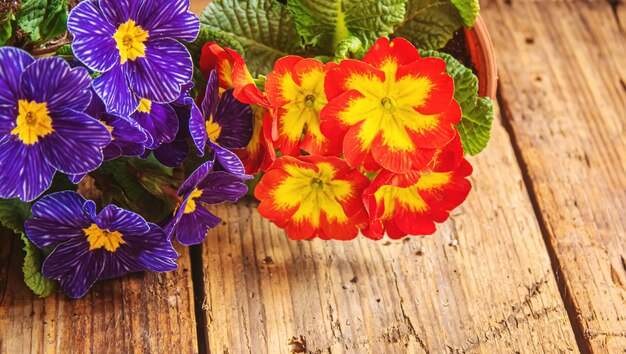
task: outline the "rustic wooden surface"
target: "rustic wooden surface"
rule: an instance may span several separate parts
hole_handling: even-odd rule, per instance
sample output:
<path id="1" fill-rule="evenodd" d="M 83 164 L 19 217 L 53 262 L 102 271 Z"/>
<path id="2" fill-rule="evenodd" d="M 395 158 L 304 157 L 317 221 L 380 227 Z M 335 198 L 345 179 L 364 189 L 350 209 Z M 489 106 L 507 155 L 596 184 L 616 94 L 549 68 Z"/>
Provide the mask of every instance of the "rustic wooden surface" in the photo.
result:
<path id="1" fill-rule="evenodd" d="M 584 338 L 585 348 L 595 352 L 624 352 L 626 348 L 626 204 L 626 29 L 625 4 L 620 1 L 573 2 L 551 1 L 524 2 L 515 0 L 508 2 L 493 2 L 484 7 L 483 14 L 495 44 L 500 68 L 500 100 L 506 123 L 510 131 L 548 242 L 548 248 L 560 271 L 558 275 L 565 301 L 574 317 L 577 330 Z"/>
<path id="2" fill-rule="evenodd" d="M 59 290 L 43 300 L 32 294 L 23 282 L 21 266 L 23 258 L 21 249 L 23 245 L 20 239 L 3 231 L 0 248 L 0 353 L 14 354 L 19 353 L 101 353 L 106 351 L 155 353 L 167 352 L 196 353 L 198 349 L 190 259 L 187 249 L 179 247 L 179 270 L 165 274 L 134 274 L 121 279 L 97 283 L 85 297 L 79 300 L 71 300 Z"/>
<path id="3" fill-rule="evenodd" d="M 167 275 L 145 274 L 99 284 L 82 300 L 71 301 L 59 292 L 44 300 L 33 297 L 20 280 L 19 240 L 3 235 L 0 251 L 0 352 L 142 352 L 285 353 L 301 351 L 315 353 L 464 353 L 621 353 L 626 351 L 626 215 L 626 6 L 619 1 L 566 1 L 482 0 L 482 14 L 494 41 L 500 72 L 499 109 L 490 147 L 472 162 L 474 188 L 468 200 L 433 237 L 379 243 L 363 239 L 353 242 L 289 241 L 283 232 L 259 216 L 252 201 L 212 209 L 226 221 L 203 245 L 181 251 L 180 270 Z M 191 1 L 197 14 L 207 0 Z"/>

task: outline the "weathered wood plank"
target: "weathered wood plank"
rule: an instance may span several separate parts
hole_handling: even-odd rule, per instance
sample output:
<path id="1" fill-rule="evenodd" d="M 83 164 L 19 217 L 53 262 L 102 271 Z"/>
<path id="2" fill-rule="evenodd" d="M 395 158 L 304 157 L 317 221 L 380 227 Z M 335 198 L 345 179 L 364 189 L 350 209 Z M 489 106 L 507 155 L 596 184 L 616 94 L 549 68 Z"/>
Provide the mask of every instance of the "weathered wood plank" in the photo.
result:
<path id="1" fill-rule="evenodd" d="M 132 352 L 147 353 L 160 352 L 197 353 L 198 349 L 193 292 L 189 254 L 187 249 L 180 248 L 179 270 L 166 274 L 135 274 L 116 280 L 98 283 L 83 299 L 73 300 L 65 296 L 60 290 L 45 299 L 41 299 L 32 294 L 23 282 L 21 273 L 22 247 L 21 240 L 3 231 L 0 248 L 0 353 L 73 353 Z"/>
<path id="2" fill-rule="evenodd" d="M 234 352 L 277 353 L 297 349 L 297 344 L 288 345 L 291 337 L 306 339 L 306 352 L 320 353 L 359 352 L 381 353 L 428 352 L 483 352 L 488 353 L 533 352 L 577 352 L 578 348 L 552 273 L 548 255 L 506 132 L 497 123 L 492 144 L 482 156 L 472 160 L 476 171 L 472 179 L 474 187 L 468 201 L 434 237 L 393 242 L 375 242 L 362 238 L 354 242 L 289 241 L 283 232 L 258 215 L 254 203 L 217 207 L 212 209 L 228 223 L 215 230 L 203 247 L 206 331 L 211 352 Z"/>
<path id="3" fill-rule="evenodd" d="M 502 108 L 516 143 L 519 157 L 523 162 L 530 188 L 534 191 L 551 250 L 560 267 L 560 281 L 564 286 L 564 296 L 577 320 L 587 351 L 620 353 L 626 350 L 626 220 L 624 212 L 626 201 L 626 41 L 625 3 L 613 1 L 615 10 L 608 1 L 582 2 L 556 2 L 492 1 L 483 8 L 483 16 L 493 38 L 500 68 Z"/>

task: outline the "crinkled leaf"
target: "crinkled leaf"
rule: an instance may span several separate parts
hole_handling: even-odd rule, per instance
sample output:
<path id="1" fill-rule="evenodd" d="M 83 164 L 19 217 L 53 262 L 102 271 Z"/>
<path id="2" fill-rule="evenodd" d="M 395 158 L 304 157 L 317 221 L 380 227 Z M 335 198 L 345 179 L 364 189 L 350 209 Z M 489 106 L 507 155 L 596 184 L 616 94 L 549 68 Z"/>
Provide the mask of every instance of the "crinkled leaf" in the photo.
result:
<path id="1" fill-rule="evenodd" d="M 333 53 L 340 50 L 340 46 L 342 42 L 352 36 L 358 38 L 362 43 L 363 47 L 369 48 L 377 38 L 389 35 L 393 30 L 394 26 L 400 23 L 404 18 L 406 0 L 365 0 L 357 1 L 335 0 L 287 0 L 288 9 L 294 12 L 297 29 L 304 39 L 305 43 L 318 46 L 326 53 Z"/>
<path id="2" fill-rule="evenodd" d="M 11 38 L 13 29 L 12 23 L 13 15 L 10 11 L 4 19 L 0 17 L 0 46 L 4 45 L 7 41 Z"/>
<path id="3" fill-rule="evenodd" d="M 350 36 L 339 43 L 337 47 L 335 55 L 336 59 L 342 59 L 353 58 L 360 59 L 363 57 L 365 49 L 363 46 L 363 42 L 358 38 L 354 36 Z"/>
<path id="4" fill-rule="evenodd" d="M 455 92 L 454 96 L 461 106 L 463 116 L 461 121 L 457 126 L 464 150 L 467 154 L 476 155 L 486 148 L 490 139 L 491 129 L 494 117 L 493 108 L 493 104 L 490 98 L 478 96 L 478 79 L 470 69 L 466 67 L 449 54 L 433 51 L 424 51 L 420 53 L 425 57 L 437 57 L 446 61 L 447 67 L 447 72 L 453 77 L 455 85 Z"/>
<path id="5" fill-rule="evenodd" d="M 218 0 L 210 3 L 201 16 L 201 22 L 212 30 L 217 31 L 227 32 L 242 45 L 249 70 L 253 76 L 264 75 L 272 70 L 274 62 L 281 57 L 291 54 L 302 55 L 305 51 L 301 44 L 301 39 L 296 29 L 292 13 L 286 7 L 274 0 Z"/>
<path id="6" fill-rule="evenodd" d="M 40 27 L 40 33 L 43 40 L 48 40 L 56 37 L 67 31 L 67 0 L 48 0 L 47 3 L 45 16 Z"/>
<path id="7" fill-rule="evenodd" d="M 1 225 L 17 234 L 24 233 L 24 223 L 31 215 L 30 208 L 30 204 L 17 199 L 0 199 L 0 223 Z"/>
<path id="8" fill-rule="evenodd" d="M 17 23 L 22 30 L 30 35 L 31 40 L 36 42 L 41 41 L 46 41 L 55 37 L 61 34 L 67 30 L 66 24 L 67 20 L 67 0 L 23 0 L 17 15 Z"/>
<path id="9" fill-rule="evenodd" d="M 37 295 L 43 298 L 49 296 L 54 289 L 55 285 L 54 281 L 43 276 L 40 271 L 43 260 L 43 253 L 28 239 L 24 233 L 21 233 L 21 238 L 25 245 L 23 249 L 25 253 L 25 257 L 22 269 L 24 276 L 24 281 L 29 288 Z"/>
<path id="10" fill-rule="evenodd" d="M 457 9 L 466 27 L 471 28 L 473 25 L 477 17 L 480 10 L 479 0 L 450 0 L 454 5 Z"/>
<path id="11" fill-rule="evenodd" d="M 406 7 L 406 13 L 405 20 L 395 27 L 394 37 L 402 37 L 412 42 L 416 47 L 427 50 L 437 50 L 443 48 L 450 39 L 452 39 L 454 32 L 463 26 L 463 21 L 456 7 L 448 0 L 408 0 Z"/>

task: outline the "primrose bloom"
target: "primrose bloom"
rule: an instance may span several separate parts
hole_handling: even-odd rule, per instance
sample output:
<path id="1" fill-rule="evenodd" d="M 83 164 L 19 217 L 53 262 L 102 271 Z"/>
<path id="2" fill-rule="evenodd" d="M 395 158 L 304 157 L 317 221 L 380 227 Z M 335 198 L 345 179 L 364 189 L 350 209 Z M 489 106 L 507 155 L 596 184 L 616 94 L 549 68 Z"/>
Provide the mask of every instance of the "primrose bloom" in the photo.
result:
<path id="1" fill-rule="evenodd" d="M 220 92 L 233 88 L 233 96 L 242 103 L 249 104 L 257 104 L 266 107 L 270 106 L 266 96 L 256 85 L 248 69 L 244 59 L 239 53 L 229 48 L 223 48 L 213 41 L 204 45 L 202 51 L 199 65 L 202 73 L 205 79 L 209 79 L 211 71 L 217 70 L 219 79 Z"/>
<path id="2" fill-rule="evenodd" d="M 315 238 L 345 240 L 353 239 L 357 236 L 359 227 L 367 225 L 367 216 L 362 200 L 362 193 L 369 183 L 368 179 L 356 170 L 351 168 L 342 160 L 336 157 L 306 156 L 298 158 L 284 156 L 277 159 L 258 184 L 255 191 L 255 197 L 261 201 L 258 210 L 262 216 L 271 220 L 279 227 L 284 229 L 290 238 L 296 240 Z"/>
<path id="3" fill-rule="evenodd" d="M 324 64 L 314 59 L 306 59 L 296 56 L 288 56 L 280 59 L 275 63 L 274 70 L 268 74 L 265 87 L 269 101 L 276 110 L 277 128 L 278 139 L 276 145 L 283 155 L 299 156 L 301 149 L 313 155 L 327 155 L 333 146 L 341 148 L 339 144 L 331 144 L 320 130 L 320 112 L 327 103 L 326 95 L 324 91 L 324 80 L 327 70 L 336 64 Z M 341 149 L 332 149 L 334 155 L 338 155 Z"/>
<path id="4" fill-rule="evenodd" d="M 18 49 L 6 47 L 0 49 L 0 181 L 0 198 L 19 198 L 25 201 L 32 201 L 49 188 L 56 170 L 70 175 L 87 173 L 99 167 L 103 160 L 102 149 L 110 143 L 111 135 L 103 124 L 83 113 L 91 99 L 90 86 L 91 80 L 86 69 L 82 68 L 71 69 L 65 61 L 59 58 L 45 58 L 36 60 L 27 53 Z"/>
<path id="5" fill-rule="evenodd" d="M 201 106 L 202 115 L 192 114 L 189 125 L 191 135 L 198 149 L 203 155 L 207 142 L 222 167 L 233 174 L 244 175 L 245 171 L 240 159 L 230 150 L 246 148 L 251 139 L 253 114 L 250 106 L 242 103 L 233 97 L 233 90 L 227 90 L 219 96 L 219 83 L 217 73 L 214 69 L 210 74 L 204 99 Z"/>
<path id="6" fill-rule="evenodd" d="M 112 160 L 122 156 L 132 157 L 144 154 L 144 145 L 147 139 L 146 135 L 139 126 L 120 116 L 106 112 L 104 104 L 97 95 L 92 95 L 92 101 L 84 112 L 92 117 L 99 120 L 108 130 L 112 136 L 111 143 L 103 150 L 104 160 Z"/>
<path id="7" fill-rule="evenodd" d="M 148 223 L 138 215 L 110 204 L 97 215 L 95 202 L 87 201 L 77 193 L 69 191 L 49 194 L 34 204 L 32 209 L 33 217 L 25 222 L 25 231 L 27 236 L 38 248 L 55 247 L 42 264 L 42 274 L 49 278 L 58 280 L 65 293 L 74 298 L 82 297 L 96 281 L 118 277 L 130 272 L 150 270 L 160 272 L 175 270 L 177 254 L 161 228 L 154 224 Z"/>
<path id="8" fill-rule="evenodd" d="M 189 11 L 189 0 L 166 0 L 162 1 L 142 0 L 95 0 L 80 2 L 72 11 L 68 20 L 68 28 L 74 36 L 72 45 L 74 53 L 78 59 L 91 69 L 102 74 L 94 80 L 94 89 L 104 102 L 108 111 L 127 116 L 137 109 L 142 98 L 158 103 L 168 103 L 174 101 L 179 95 L 181 86 L 191 80 L 193 68 L 191 56 L 185 47 L 176 40 L 191 42 L 196 38 L 200 27 L 198 18 Z"/>
<path id="9" fill-rule="evenodd" d="M 436 230 L 435 222 L 441 223 L 447 220 L 449 216 L 449 212 L 461 204 L 467 197 L 471 189 L 471 183 L 466 179 L 472 172 L 472 167 L 463 157 L 463 151 L 460 140 L 457 135 L 454 140 L 436 152 L 434 158 L 428 166 L 420 171 L 411 171 L 405 174 L 395 174 L 389 171 L 380 172 L 365 191 L 364 199 L 369 208 L 370 220 L 369 227 L 361 231 L 366 236 L 373 239 L 382 239 L 385 233 L 392 239 L 398 239 L 408 235 L 432 235 Z"/>
<path id="10" fill-rule="evenodd" d="M 176 211 L 173 218 L 165 229 L 170 237 L 175 234 L 179 242 L 184 245 L 191 245 L 203 242 L 206 237 L 208 231 L 219 225 L 222 220 L 205 209 L 207 205 L 213 205 L 228 202 L 235 202 L 247 193 L 247 187 L 238 177 L 223 171 L 211 172 L 214 165 L 211 160 L 198 168 L 181 187 L 179 191 L 181 202 Z"/>
<path id="11" fill-rule="evenodd" d="M 439 58 L 421 58 L 415 48 L 405 40 L 397 37 L 391 44 L 387 38 L 380 38 L 361 61 L 345 60 L 328 72 L 325 82 L 325 90 L 329 103 L 321 112 L 321 131 L 335 144 L 343 144 L 343 153 L 348 163 L 353 167 L 364 166 L 366 170 L 374 171 L 381 168 L 397 173 L 404 173 L 409 170 L 423 168 L 432 158 L 434 151 L 452 140 L 456 133 L 455 125 L 461 120 L 461 111 L 457 102 L 453 99 L 454 85 L 452 77 L 446 73 L 446 63 Z"/>
<path id="12" fill-rule="evenodd" d="M 161 104 L 155 103 L 147 99 L 141 99 L 138 108 L 130 117 L 130 121 L 135 122 L 142 130 L 146 134 L 147 138 L 145 148 L 153 150 L 164 144 L 171 143 L 175 139 L 179 129 L 179 118 L 175 110 L 170 104 Z"/>

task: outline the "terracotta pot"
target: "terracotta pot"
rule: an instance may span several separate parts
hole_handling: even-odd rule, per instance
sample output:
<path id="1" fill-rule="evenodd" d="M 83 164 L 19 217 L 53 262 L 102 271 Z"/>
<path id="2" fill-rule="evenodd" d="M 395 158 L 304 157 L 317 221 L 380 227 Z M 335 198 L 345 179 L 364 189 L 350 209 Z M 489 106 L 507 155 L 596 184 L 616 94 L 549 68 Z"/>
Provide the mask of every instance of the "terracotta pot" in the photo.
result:
<path id="1" fill-rule="evenodd" d="M 481 17 L 479 15 L 471 30 L 465 29 L 468 50 L 472 59 L 473 64 L 476 69 L 479 82 L 479 96 L 489 96 L 494 101 L 496 97 L 497 83 L 498 79 L 495 55 L 492 43 L 486 27 Z"/>

